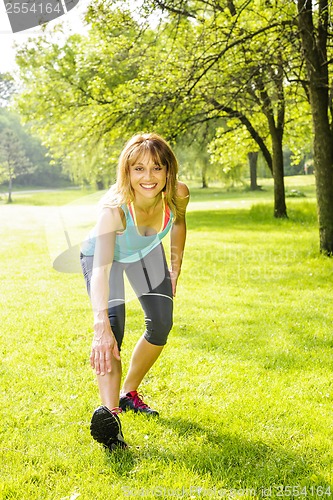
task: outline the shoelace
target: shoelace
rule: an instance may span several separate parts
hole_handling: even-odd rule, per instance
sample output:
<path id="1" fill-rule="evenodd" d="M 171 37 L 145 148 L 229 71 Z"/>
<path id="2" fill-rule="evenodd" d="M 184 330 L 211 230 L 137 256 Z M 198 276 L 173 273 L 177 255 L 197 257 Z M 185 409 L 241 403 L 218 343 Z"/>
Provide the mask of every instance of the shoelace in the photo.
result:
<path id="1" fill-rule="evenodd" d="M 111 412 L 115 414 L 123 413 L 121 412 L 123 411 L 122 408 L 118 407 L 117 407 L 113 408 L 112 408 Z"/>
<path id="2" fill-rule="evenodd" d="M 148 408 L 148 406 L 142 399 L 143 396 L 142 395 L 137 393 L 134 397 L 133 395 L 133 402 L 135 406 L 135 407 L 140 408 Z"/>

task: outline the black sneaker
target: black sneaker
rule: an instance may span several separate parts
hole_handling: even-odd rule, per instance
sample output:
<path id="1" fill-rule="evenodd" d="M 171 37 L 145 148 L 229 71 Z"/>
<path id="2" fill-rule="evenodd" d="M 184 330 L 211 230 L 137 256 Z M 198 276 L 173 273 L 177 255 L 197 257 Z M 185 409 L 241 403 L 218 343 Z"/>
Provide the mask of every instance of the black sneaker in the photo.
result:
<path id="1" fill-rule="evenodd" d="M 143 413 L 147 415 L 154 416 L 159 416 L 159 413 L 155 410 L 151 409 L 142 399 L 142 396 L 137 393 L 137 391 L 132 391 L 121 397 L 119 404 L 120 408 L 124 411 L 132 410 L 136 413 Z"/>
<path id="2" fill-rule="evenodd" d="M 117 411 L 111 411 L 105 406 L 99 406 L 94 412 L 91 421 L 90 428 L 91 436 L 98 442 L 111 451 L 118 447 L 123 448 L 128 448 L 122 433 L 120 420 L 117 414 Z M 120 407 L 118 412 L 121 412 Z"/>

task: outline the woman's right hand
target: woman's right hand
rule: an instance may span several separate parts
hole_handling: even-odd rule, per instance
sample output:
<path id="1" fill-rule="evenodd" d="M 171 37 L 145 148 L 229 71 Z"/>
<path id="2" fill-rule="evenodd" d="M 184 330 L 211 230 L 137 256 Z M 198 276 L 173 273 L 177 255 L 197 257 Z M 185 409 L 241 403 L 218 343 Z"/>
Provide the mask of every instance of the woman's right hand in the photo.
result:
<path id="1" fill-rule="evenodd" d="M 112 355 L 115 359 L 120 360 L 120 355 L 116 339 L 111 329 L 108 318 L 106 319 L 99 320 L 94 323 L 94 336 L 92 344 L 92 348 L 90 358 L 90 363 L 92 367 L 96 371 L 96 375 L 103 375 L 106 373 L 110 373 L 112 369 Z"/>

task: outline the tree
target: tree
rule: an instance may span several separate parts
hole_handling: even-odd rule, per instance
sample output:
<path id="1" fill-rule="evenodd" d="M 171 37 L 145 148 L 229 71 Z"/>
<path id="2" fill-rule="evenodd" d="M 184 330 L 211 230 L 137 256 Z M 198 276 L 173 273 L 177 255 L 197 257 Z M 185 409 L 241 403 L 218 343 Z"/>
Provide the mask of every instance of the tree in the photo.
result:
<path id="1" fill-rule="evenodd" d="M 282 145 L 285 122 L 286 100 L 284 85 L 284 56 L 281 48 L 279 24 L 273 21 L 273 16 L 269 11 L 261 12 L 256 3 L 252 9 L 244 10 L 244 6 L 237 6 L 235 2 L 228 2 L 228 8 L 223 8 L 218 1 L 209 2 L 202 0 L 192 2 L 179 1 L 176 8 L 174 2 L 166 1 L 151 2 L 169 13 L 171 18 L 176 15 L 180 18 L 193 19 L 197 22 L 194 50 L 187 57 L 187 79 L 185 83 L 184 94 L 190 95 L 203 103 L 198 118 L 202 121 L 204 112 L 207 119 L 226 117 L 236 119 L 244 126 L 263 154 L 274 178 L 274 216 L 279 217 L 287 217 L 285 201 Z M 195 122 L 196 116 L 190 110 L 189 122 Z M 266 124 L 263 128 L 263 119 Z"/>
<path id="2" fill-rule="evenodd" d="M 178 139 L 174 147 L 175 152 L 179 162 L 180 168 L 180 174 L 182 178 L 193 179 L 201 178 L 201 188 L 208 188 L 209 177 L 212 169 L 210 163 L 210 156 L 207 150 L 208 143 L 202 141 L 198 141 L 196 137 L 189 137 L 185 135 L 184 137 Z"/>
<path id="3" fill-rule="evenodd" d="M 24 173 L 18 176 L 16 183 L 20 185 L 28 185 L 47 186 L 62 185 L 69 182 L 69 178 L 62 171 L 62 166 L 60 161 L 55 161 L 50 154 L 49 150 L 42 145 L 39 138 L 31 133 L 31 129 L 27 126 L 23 126 L 18 115 L 11 110 L 9 105 L 0 109 L 0 132 L 9 129 L 13 132 L 18 139 L 25 154 L 34 168 L 30 168 Z"/>
<path id="4" fill-rule="evenodd" d="M 209 150 L 211 157 L 211 161 L 215 166 L 219 165 L 224 179 L 232 185 L 236 182 L 241 182 L 248 162 L 248 155 L 255 145 L 254 141 L 249 136 L 245 127 L 239 124 L 237 119 L 226 121 L 223 127 L 219 127 L 216 131 L 215 137 L 211 142 L 209 146 Z"/>
<path id="5" fill-rule="evenodd" d="M 6 129 L 0 132 L 0 175 L 2 179 L 8 182 L 8 203 L 12 203 L 12 190 L 13 180 L 19 175 L 27 172 L 32 167 L 30 162 L 26 156 L 19 140 L 12 130 Z"/>
<path id="6" fill-rule="evenodd" d="M 136 66 L 140 66 L 140 52 L 146 49 L 135 45 L 140 27 L 126 12 L 115 12 L 110 16 L 105 14 L 101 4 L 101 17 L 97 22 L 89 12 L 86 17 L 91 26 L 89 38 L 81 35 L 71 35 L 62 45 L 57 45 L 52 38 L 42 37 L 18 51 L 17 60 L 20 67 L 23 90 L 17 100 L 17 108 L 26 123 L 30 123 L 33 131 L 40 136 L 45 146 L 49 148 L 53 157 L 62 160 L 66 169 L 76 181 L 94 183 L 100 186 L 110 179 L 110 172 L 114 171 L 119 153 L 130 132 L 138 129 L 135 119 L 134 100 L 126 84 L 137 75 Z M 32 75 L 36 84 L 31 84 Z"/>
<path id="7" fill-rule="evenodd" d="M 15 91 L 15 87 L 14 78 L 8 73 L 0 73 L 0 107 L 4 107 L 8 104 L 9 100 L 14 93 Z"/>
<path id="8" fill-rule="evenodd" d="M 331 91 L 333 82 L 329 70 L 329 66 L 333 61 L 328 55 L 328 42 L 331 37 L 332 10 L 331 3 L 327 0 L 320 0 L 313 5 L 312 0 L 298 0 L 298 27 L 304 55 L 308 82 L 309 98 L 311 106 L 314 136 L 313 146 L 318 210 L 320 245 L 320 251 L 329 256 L 333 256 L 333 112 Z"/>
<path id="9" fill-rule="evenodd" d="M 183 95 L 202 102 L 197 117 L 192 110 L 184 120 L 191 126 L 196 120 L 213 119 L 217 116 L 224 116 L 236 119 L 245 126 L 249 134 L 260 149 L 274 178 L 274 216 L 279 217 L 287 216 L 284 189 L 283 144 L 291 140 L 295 143 L 295 134 L 301 142 L 309 111 L 306 104 L 304 88 L 293 84 L 294 77 L 302 66 L 302 60 L 299 41 L 294 32 L 296 13 L 296 3 L 283 0 L 278 2 L 268 0 L 264 2 L 257 0 L 223 2 L 216 0 L 180 0 L 176 2 L 169 0 L 148 1 L 153 10 L 159 9 L 168 14 L 170 23 L 186 18 L 196 25 L 196 33 L 192 53 L 188 55 L 185 73 L 188 77 L 184 89 Z"/>
<path id="10" fill-rule="evenodd" d="M 176 81 L 172 70 L 168 74 L 168 85 L 159 85 L 159 78 L 155 79 L 156 86 L 160 86 L 160 102 L 164 104 L 163 95 L 168 96 L 173 111 L 178 110 L 176 117 L 181 117 L 179 123 L 174 126 L 173 136 L 195 127 L 205 121 L 213 121 L 222 117 L 236 119 L 246 127 L 248 133 L 261 149 L 274 178 L 274 216 L 279 217 L 287 217 L 284 188 L 283 145 L 286 124 L 291 124 L 289 113 L 291 107 L 298 103 L 300 96 L 291 91 L 291 86 L 286 84 L 286 73 L 290 66 L 289 60 L 292 53 L 289 38 L 293 23 L 292 15 L 296 8 L 289 2 L 282 2 L 283 10 L 280 5 L 272 7 L 271 2 L 266 2 L 264 10 L 261 2 L 256 1 L 238 2 L 229 2 L 226 8 L 220 2 L 201 0 L 192 1 L 180 0 L 176 3 L 169 0 L 149 2 L 152 8 L 168 12 L 168 36 L 174 36 L 174 44 L 169 44 L 172 50 L 168 55 L 176 67 L 182 68 Z M 188 49 L 179 51 L 179 47 L 184 48 L 182 25 L 186 26 L 187 34 L 192 33 L 192 43 L 187 45 Z M 154 70 L 157 75 L 166 74 L 163 60 Z M 165 24 L 161 24 L 158 36 L 162 40 L 166 30 Z M 300 97 L 304 102 L 304 94 Z M 157 102 L 157 110 L 161 108 Z"/>

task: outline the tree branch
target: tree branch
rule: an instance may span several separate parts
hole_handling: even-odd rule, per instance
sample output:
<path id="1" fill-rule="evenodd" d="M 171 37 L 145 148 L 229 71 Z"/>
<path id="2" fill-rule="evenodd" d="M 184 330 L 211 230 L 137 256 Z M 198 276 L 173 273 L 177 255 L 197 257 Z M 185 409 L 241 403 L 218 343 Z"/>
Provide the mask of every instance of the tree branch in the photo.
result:
<path id="1" fill-rule="evenodd" d="M 189 18 L 191 18 L 196 19 L 196 15 L 190 12 L 185 9 L 181 9 L 171 6 L 160 0 L 155 0 L 155 4 L 156 4 L 160 7 L 162 11 L 166 10 L 173 13 Z"/>
<path id="2" fill-rule="evenodd" d="M 241 44 L 259 35 L 276 27 L 281 26 L 281 24 L 286 25 L 290 24 L 290 21 L 283 22 L 285 23 L 278 22 L 271 24 L 273 25 L 263 27 L 253 33 L 248 34 L 237 40 L 228 45 L 214 57 L 212 61 L 202 72 L 195 80 L 188 90 L 189 95 L 193 89 L 215 64 L 216 62 L 220 60 L 223 55 L 228 51 L 236 46 Z"/>
<path id="3" fill-rule="evenodd" d="M 242 113 L 230 107 L 223 105 L 213 98 L 207 98 L 207 102 L 213 105 L 216 110 L 222 111 L 230 117 L 239 119 L 246 128 L 250 134 L 253 139 L 258 145 L 263 154 L 263 155 L 272 174 L 273 172 L 272 157 L 263 139 L 260 135 L 256 130 L 248 118 Z"/>

